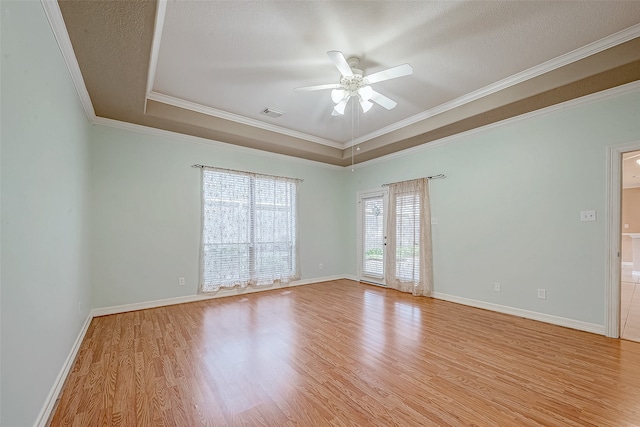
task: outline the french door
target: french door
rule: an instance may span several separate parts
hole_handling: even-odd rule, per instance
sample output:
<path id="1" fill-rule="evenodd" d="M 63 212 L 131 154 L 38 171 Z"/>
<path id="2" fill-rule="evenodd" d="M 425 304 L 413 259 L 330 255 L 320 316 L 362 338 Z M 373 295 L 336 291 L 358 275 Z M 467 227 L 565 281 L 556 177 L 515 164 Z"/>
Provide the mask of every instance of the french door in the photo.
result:
<path id="1" fill-rule="evenodd" d="M 375 284 L 385 286 L 385 278 L 384 271 L 386 251 L 386 217 L 387 201 L 388 195 L 386 191 L 358 193 L 358 280 Z"/>

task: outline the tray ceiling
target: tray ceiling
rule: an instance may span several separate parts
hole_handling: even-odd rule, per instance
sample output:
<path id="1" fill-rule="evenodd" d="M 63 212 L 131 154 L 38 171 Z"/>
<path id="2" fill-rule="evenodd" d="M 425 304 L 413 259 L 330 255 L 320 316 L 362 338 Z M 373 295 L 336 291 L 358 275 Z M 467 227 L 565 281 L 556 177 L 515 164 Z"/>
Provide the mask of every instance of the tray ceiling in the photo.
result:
<path id="1" fill-rule="evenodd" d="M 98 116 L 339 165 L 351 164 L 351 144 L 358 145 L 357 163 L 640 79 L 640 2 L 619 1 L 530 1 L 391 2 L 295 1 L 186 1 L 154 2 L 133 0 L 124 2 L 63 0 L 58 3 L 94 110 Z M 339 82 L 340 75 L 325 53 L 331 49 L 360 58 L 360 67 L 367 75 L 403 63 L 412 64 L 414 75 L 375 84 L 375 89 L 398 102 L 397 108 L 387 111 L 376 104 L 366 115 L 349 105 L 344 116 L 331 116 L 330 91 L 295 93 L 296 87 Z M 266 107 L 285 112 L 277 119 L 261 113 Z"/>

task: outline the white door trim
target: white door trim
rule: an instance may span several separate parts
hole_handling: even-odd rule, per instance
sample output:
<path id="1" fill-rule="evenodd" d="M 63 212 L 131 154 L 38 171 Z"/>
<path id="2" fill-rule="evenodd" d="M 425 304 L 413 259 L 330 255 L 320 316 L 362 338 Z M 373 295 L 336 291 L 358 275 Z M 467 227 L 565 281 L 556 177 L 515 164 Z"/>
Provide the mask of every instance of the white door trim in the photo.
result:
<path id="1" fill-rule="evenodd" d="M 605 221 L 607 226 L 606 237 L 607 257 L 605 261 L 606 280 L 605 289 L 605 333 L 607 337 L 618 338 L 620 333 L 620 314 L 621 260 L 620 256 L 621 246 L 621 204 L 622 182 L 622 153 L 640 150 L 640 141 L 632 141 L 627 143 L 607 147 L 607 209 Z"/>

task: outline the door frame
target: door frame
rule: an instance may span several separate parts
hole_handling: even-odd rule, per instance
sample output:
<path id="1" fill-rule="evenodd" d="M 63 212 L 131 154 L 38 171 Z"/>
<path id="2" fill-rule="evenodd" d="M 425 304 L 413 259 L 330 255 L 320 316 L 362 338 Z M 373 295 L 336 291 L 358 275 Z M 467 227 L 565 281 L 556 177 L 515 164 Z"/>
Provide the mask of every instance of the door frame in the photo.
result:
<path id="1" fill-rule="evenodd" d="M 606 274 L 605 293 L 605 336 L 618 339 L 620 335 L 621 275 L 621 221 L 622 167 L 622 155 L 627 152 L 640 150 L 640 139 L 621 144 L 609 146 L 607 150 L 607 210 L 605 219 L 607 228 L 606 237 L 607 257 L 605 267 Z"/>
<path id="2" fill-rule="evenodd" d="M 356 242 L 357 254 L 356 252 L 357 260 L 357 268 L 356 273 L 358 281 L 363 281 L 362 272 L 362 230 L 363 222 L 362 199 L 368 196 L 383 195 L 383 207 L 384 205 L 383 215 L 384 227 L 386 227 L 386 219 L 388 204 L 388 190 L 384 188 L 377 189 L 358 191 L 356 195 L 356 212 L 357 217 L 356 226 Z M 385 277 L 383 273 L 382 283 L 376 283 L 366 279 L 363 282 L 374 284 L 374 285 L 386 287 Z M 383 247 L 383 263 L 385 263 L 386 249 Z"/>

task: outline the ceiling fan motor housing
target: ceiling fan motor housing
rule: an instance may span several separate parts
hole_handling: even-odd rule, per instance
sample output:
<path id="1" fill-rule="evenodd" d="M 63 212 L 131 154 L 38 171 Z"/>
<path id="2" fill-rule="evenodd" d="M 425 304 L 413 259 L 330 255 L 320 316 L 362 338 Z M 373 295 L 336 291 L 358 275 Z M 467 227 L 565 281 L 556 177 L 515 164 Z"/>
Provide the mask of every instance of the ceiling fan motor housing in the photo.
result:
<path id="1" fill-rule="evenodd" d="M 340 83 L 344 88 L 348 95 L 352 96 L 356 96 L 358 93 L 358 89 L 359 89 L 367 85 L 366 79 L 363 78 L 363 70 L 356 68 L 359 64 L 360 60 L 358 57 L 350 57 L 347 62 L 353 74 L 352 76 L 342 76 Z"/>
<path id="2" fill-rule="evenodd" d="M 396 102 L 377 92 L 372 89 L 371 84 L 412 74 L 413 70 L 409 64 L 404 64 L 374 73 L 365 77 L 363 71 L 357 68 L 361 59 L 357 57 L 351 57 L 347 60 L 341 52 L 337 51 L 329 51 L 327 53 L 331 60 L 338 69 L 341 75 L 340 83 L 320 85 L 298 88 L 296 90 L 305 92 L 318 90 L 331 89 L 331 100 L 337 104 L 333 107 L 332 115 L 340 115 L 344 114 L 344 109 L 347 103 L 352 97 L 357 98 L 365 114 L 375 102 L 388 110 L 395 108 Z"/>
<path id="3" fill-rule="evenodd" d="M 356 74 L 355 71 L 361 71 L 359 70 L 354 70 L 354 75 L 347 77 L 342 77 L 340 83 L 349 94 L 353 96 L 357 94 L 358 89 L 362 88 L 362 87 L 366 86 L 366 82 L 364 78 L 363 80 L 362 74 Z"/>

